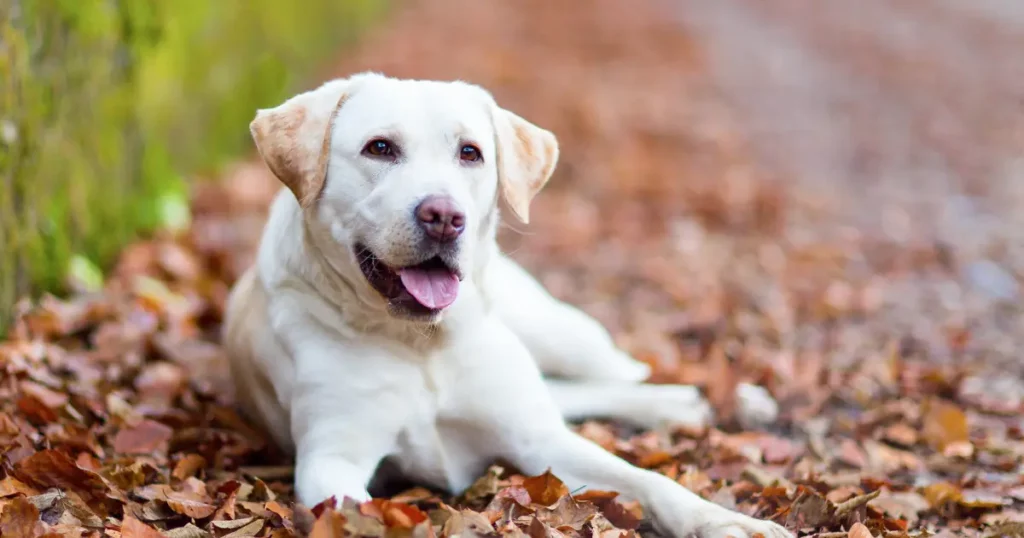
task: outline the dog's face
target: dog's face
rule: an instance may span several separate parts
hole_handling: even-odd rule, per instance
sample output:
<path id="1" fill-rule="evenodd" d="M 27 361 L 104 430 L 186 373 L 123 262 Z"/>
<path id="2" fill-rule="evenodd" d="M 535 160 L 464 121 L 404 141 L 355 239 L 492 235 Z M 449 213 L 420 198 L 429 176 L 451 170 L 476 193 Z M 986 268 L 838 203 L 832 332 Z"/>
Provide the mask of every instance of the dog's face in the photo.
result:
<path id="1" fill-rule="evenodd" d="M 273 172 L 293 192 L 311 222 L 329 237 L 338 252 L 328 254 L 346 277 L 356 285 L 370 288 L 386 302 L 391 315 L 434 323 L 457 298 L 461 281 L 478 268 L 483 252 L 496 233 L 498 192 L 521 221 L 527 221 L 530 201 L 551 175 L 559 153 L 554 135 L 497 106 L 492 97 L 479 87 L 459 82 L 402 80 L 364 73 L 348 79 L 332 81 L 315 90 L 294 97 L 277 108 L 259 111 L 250 128 L 260 152 Z"/>

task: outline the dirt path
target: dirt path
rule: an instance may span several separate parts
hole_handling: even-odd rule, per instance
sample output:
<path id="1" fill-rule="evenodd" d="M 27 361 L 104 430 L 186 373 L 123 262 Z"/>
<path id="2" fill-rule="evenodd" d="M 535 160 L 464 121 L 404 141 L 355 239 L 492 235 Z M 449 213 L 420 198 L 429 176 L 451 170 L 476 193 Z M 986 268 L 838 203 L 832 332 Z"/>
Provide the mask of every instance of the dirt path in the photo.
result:
<path id="1" fill-rule="evenodd" d="M 501 242 L 555 293 L 602 319 L 625 348 L 656 367 L 655 381 L 699 384 L 715 405 L 721 422 L 705 432 L 632 432 L 596 420 L 579 426 L 582 434 L 636 464 L 660 471 L 711 499 L 809 533 L 843 532 L 860 521 L 876 536 L 928 529 L 950 536 L 1021 532 L 1024 507 L 1024 383 L 1019 355 L 1024 343 L 1019 283 L 1024 270 L 1020 152 L 1020 17 L 1007 1 L 976 2 L 823 4 L 813 14 L 794 1 L 725 0 L 715 3 L 523 0 L 481 5 L 467 0 L 407 1 L 330 74 L 376 69 L 397 76 L 464 79 L 484 85 L 504 104 L 559 135 L 563 158 L 555 177 L 536 203 L 534 224 L 503 229 Z M 0 469 L 0 531 L 96 536 L 102 526 L 127 538 L 170 528 L 182 536 L 302 536 L 319 520 L 314 536 L 329 537 L 344 518 L 371 536 L 419 522 L 430 511 L 442 536 L 463 524 L 478 524 L 504 534 L 588 535 L 635 527 L 634 514 L 599 496 L 570 496 L 556 480 L 484 479 L 472 497 L 442 500 L 464 509 L 449 511 L 422 489 L 391 501 L 315 511 L 291 504 L 290 465 L 231 410 L 231 390 L 216 336 L 228 287 L 250 262 L 276 182 L 259 162 L 242 163 L 219 183 L 196 188 L 192 229 L 182 237 L 160 237 L 128 247 L 102 295 L 48 301 L 26 312 L 11 339 L 0 344 Z M 741 380 L 765 384 L 782 404 L 782 420 L 772 431 L 742 430 L 733 418 L 733 389 Z"/>

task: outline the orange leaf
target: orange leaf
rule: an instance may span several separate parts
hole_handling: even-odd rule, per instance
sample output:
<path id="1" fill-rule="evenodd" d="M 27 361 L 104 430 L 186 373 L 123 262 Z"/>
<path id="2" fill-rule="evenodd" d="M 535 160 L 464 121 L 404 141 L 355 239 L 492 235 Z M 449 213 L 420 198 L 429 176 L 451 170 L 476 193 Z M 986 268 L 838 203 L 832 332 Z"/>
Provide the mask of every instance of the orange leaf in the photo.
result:
<path id="1" fill-rule="evenodd" d="M 569 493 L 568 489 L 563 482 L 552 474 L 549 469 L 543 474 L 538 476 L 526 478 L 522 484 L 529 494 L 532 503 L 548 506 L 555 504 L 561 498 Z"/>
<path id="2" fill-rule="evenodd" d="M 122 523 L 121 530 L 121 538 L 165 538 L 162 533 L 131 516 L 126 516 Z"/>
<path id="3" fill-rule="evenodd" d="M 950 502 L 959 502 L 963 495 L 962 492 L 956 485 L 946 482 L 939 482 L 927 486 L 923 488 L 922 493 L 932 508 L 937 509 Z"/>
<path id="4" fill-rule="evenodd" d="M 206 459 L 197 454 L 188 454 L 177 463 L 171 475 L 179 480 L 184 480 L 197 474 L 199 470 L 203 469 L 206 465 Z"/>
<path id="5" fill-rule="evenodd" d="M 969 428 L 966 415 L 962 409 L 953 403 L 936 398 L 925 403 L 922 436 L 936 449 L 941 450 L 953 443 L 969 441 Z"/>

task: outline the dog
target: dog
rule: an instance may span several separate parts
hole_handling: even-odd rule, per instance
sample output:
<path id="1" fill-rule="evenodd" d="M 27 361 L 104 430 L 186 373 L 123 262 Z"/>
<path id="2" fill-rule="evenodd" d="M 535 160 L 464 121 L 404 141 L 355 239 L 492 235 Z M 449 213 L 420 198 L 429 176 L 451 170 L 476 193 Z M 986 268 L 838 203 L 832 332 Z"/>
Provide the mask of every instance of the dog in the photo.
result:
<path id="1" fill-rule="evenodd" d="M 298 500 L 310 506 L 330 497 L 366 500 L 376 470 L 385 459 L 409 480 L 458 493 L 468 487 L 493 461 L 506 461 L 525 473 L 539 474 L 549 469 L 573 489 L 583 486 L 618 491 L 622 497 L 640 502 L 658 530 L 674 537 L 792 537 L 780 525 L 744 515 L 709 502 L 663 475 L 637 468 L 574 433 L 566 421 L 606 416 L 640 426 L 705 424 L 709 419 L 708 405 L 694 387 L 644 384 L 650 369 L 615 346 L 608 332 L 594 319 L 555 298 L 499 249 L 495 238 L 501 209 L 528 223 L 531 201 L 551 176 L 560 153 L 555 135 L 500 107 L 490 93 L 472 83 L 398 79 L 375 73 L 360 73 L 294 96 L 275 108 L 258 110 L 249 128 L 261 157 L 284 186 L 272 204 L 255 262 L 230 292 L 223 334 L 241 409 L 296 458 L 295 485 Z"/>

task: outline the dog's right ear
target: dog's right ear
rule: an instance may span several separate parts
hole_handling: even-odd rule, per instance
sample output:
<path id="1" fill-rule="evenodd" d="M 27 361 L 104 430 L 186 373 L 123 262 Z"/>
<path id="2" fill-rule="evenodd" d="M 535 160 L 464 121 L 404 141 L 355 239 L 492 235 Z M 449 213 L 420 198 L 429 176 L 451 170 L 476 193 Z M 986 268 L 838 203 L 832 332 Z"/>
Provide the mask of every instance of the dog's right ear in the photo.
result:
<path id="1" fill-rule="evenodd" d="M 255 118 L 250 124 L 250 131 L 260 154 L 270 169 L 292 192 L 303 208 L 309 208 L 319 197 L 325 183 L 331 144 L 331 129 L 334 118 L 349 96 L 350 80 L 342 79 L 328 82 L 316 89 L 294 96 L 275 108 L 258 110 Z"/>

